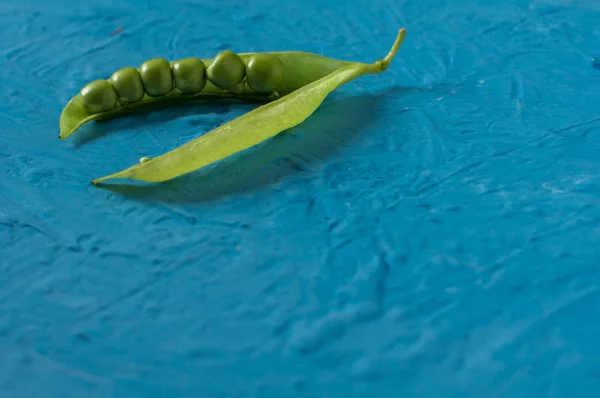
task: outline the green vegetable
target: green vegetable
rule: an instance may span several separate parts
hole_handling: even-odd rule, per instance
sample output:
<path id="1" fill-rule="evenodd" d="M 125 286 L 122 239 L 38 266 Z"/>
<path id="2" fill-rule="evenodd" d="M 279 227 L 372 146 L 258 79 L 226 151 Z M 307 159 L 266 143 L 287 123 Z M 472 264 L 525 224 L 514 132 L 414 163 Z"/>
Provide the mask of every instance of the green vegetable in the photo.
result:
<path id="1" fill-rule="evenodd" d="M 179 90 L 184 93 L 196 93 L 202 91 L 206 85 L 206 67 L 202 60 L 195 58 L 187 58 L 172 63 L 171 67 L 175 86 Z"/>
<path id="2" fill-rule="evenodd" d="M 209 81 L 219 88 L 225 90 L 231 89 L 238 85 L 244 79 L 245 73 L 245 66 L 244 62 L 240 56 L 230 51 L 226 50 L 218 54 L 212 63 L 207 69 L 207 77 Z"/>
<path id="3" fill-rule="evenodd" d="M 173 87 L 173 80 L 171 70 L 171 66 L 167 60 L 162 58 L 157 58 L 144 62 L 140 68 L 140 73 L 145 92 L 148 96 L 155 97 L 162 96 L 170 92 Z"/>
<path id="4" fill-rule="evenodd" d="M 112 109 L 117 106 L 117 96 L 111 85 L 106 80 L 98 80 L 90 83 L 83 88 L 80 93 L 82 104 L 87 111 L 94 113 L 104 112 Z"/>
<path id="5" fill-rule="evenodd" d="M 285 68 L 282 61 L 277 57 L 273 55 L 264 53 L 266 54 L 256 54 L 250 57 L 247 64 L 246 71 L 246 81 L 252 90 L 259 93 L 273 93 L 283 81 Z"/>
<path id="6" fill-rule="evenodd" d="M 137 69 L 130 67 L 126 67 L 119 70 L 111 75 L 110 82 L 114 89 L 117 93 L 119 101 L 122 103 L 134 103 L 142 100 L 144 96 L 144 88 L 140 74 Z"/>
<path id="7" fill-rule="evenodd" d="M 124 102 L 112 108 L 89 108 L 84 103 L 84 99 L 80 93 L 71 99 L 64 108 L 60 117 L 60 133 L 59 138 L 63 139 L 68 137 L 85 124 L 95 120 L 103 120 L 110 119 L 145 109 L 182 101 L 188 101 L 200 99 L 239 99 L 264 103 L 280 98 L 310 83 L 323 77 L 337 69 L 351 63 L 344 61 L 325 57 L 316 54 L 296 51 L 288 52 L 274 52 L 270 54 L 280 59 L 284 66 L 285 78 L 278 87 L 277 92 L 266 95 L 254 91 L 249 87 L 244 87 L 241 92 L 231 92 L 222 90 L 208 81 L 201 92 L 193 93 L 184 93 L 178 90 L 173 90 L 167 94 L 159 97 L 144 96 L 141 101 L 130 103 Z M 256 53 L 238 54 L 246 64 Z M 202 62 L 206 65 L 213 64 L 213 59 L 203 59 Z"/>
<path id="8" fill-rule="evenodd" d="M 199 137 L 180 147 L 155 158 L 150 159 L 119 172 L 94 180 L 93 185 L 109 179 L 126 178 L 150 182 L 158 182 L 165 181 L 196 170 L 253 146 L 280 133 L 302 122 L 313 113 L 330 93 L 342 85 L 365 74 L 377 74 L 386 70 L 397 52 L 404 39 L 406 32 L 403 27 L 399 32 L 395 42 L 385 58 L 371 64 L 359 63 L 347 63 L 317 80 L 310 83 L 279 99 L 264 105 Z"/>
<path id="9" fill-rule="evenodd" d="M 352 64 L 351 62 L 326 57 L 316 54 L 298 51 L 285 51 L 283 52 L 257 53 L 248 53 L 238 54 L 246 65 L 258 54 L 266 54 L 276 57 L 284 64 L 284 78 L 277 87 L 276 92 L 266 94 L 255 91 L 246 83 L 241 89 L 226 91 L 207 81 L 202 91 L 194 93 L 185 93 L 178 90 L 172 90 L 164 95 L 156 97 L 145 94 L 141 100 L 133 103 L 121 102 L 112 107 L 94 107 L 87 98 L 84 102 L 81 91 L 67 103 L 60 116 L 60 131 L 59 138 L 63 139 L 70 136 L 85 124 L 95 120 L 105 120 L 118 117 L 144 109 L 152 109 L 168 104 L 201 99 L 237 99 L 262 103 L 267 103 L 285 96 L 321 78 L 342 67 Z M 201 61 L 206 65 L 212 65 L 214 60 L 209 58 Z"/>

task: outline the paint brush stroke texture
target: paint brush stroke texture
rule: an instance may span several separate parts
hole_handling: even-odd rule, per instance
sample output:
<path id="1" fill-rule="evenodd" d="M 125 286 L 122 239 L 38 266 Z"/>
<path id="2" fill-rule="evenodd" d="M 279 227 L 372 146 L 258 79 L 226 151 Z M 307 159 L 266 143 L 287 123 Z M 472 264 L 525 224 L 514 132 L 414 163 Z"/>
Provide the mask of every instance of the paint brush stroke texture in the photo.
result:
<path id="1" fill-rule="evenodd" d="M 378 0 L 334 1 L 210 1 L 50 2 L 5 0 L 0 6 L 0 120 L 0 388 L 3 397 L 318 397 L 538 397 L 593 396 L 600 388 L 600 272 L 598 268 L 600 205 L 600 73 L 591 60 L 600 58 L 600 5 L 595 1 Z M 109 190 L 92 187 L 88 180 L 174 148 L 254 108 L 256 104 L 196 103 L 87 126 L 70 143 L 57 141 L 58 118 L 65 103 L 88 81 L 109 76 L 115 69 L 156 57 L 211 56 L 222 50 L 251 51 L 303 50 L 337 58 L 371 62 L 385 53 L 399 25 L 410 32 L 393 66 L 384 74 L 355 81 L 336 92 L 302 126 L 206 170 L 159 186 L 115 185 Z"/>

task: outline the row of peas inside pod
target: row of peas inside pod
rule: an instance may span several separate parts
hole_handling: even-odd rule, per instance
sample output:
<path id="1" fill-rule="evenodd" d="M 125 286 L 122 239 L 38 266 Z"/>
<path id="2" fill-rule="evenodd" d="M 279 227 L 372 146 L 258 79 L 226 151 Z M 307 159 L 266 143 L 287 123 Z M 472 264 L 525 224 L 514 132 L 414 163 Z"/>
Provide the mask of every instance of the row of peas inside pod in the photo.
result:
<path id="1" fill-rule="evenodd" d="M 208 81 L 221 90 L 227 91 L 243 88 L 244 82 L 255 92 L 261 94 L 275 93 L 284 78 L 284 64 L 277 56 L 265 53 L 253 54 L 246 62 L 236 53 L 226 50 L 219 53 L 208 67 L 203 61 L 197 58 L 187 58 L 171 62 L 163 58 L 152 59 L 145 62 L 138 68 L 126 67 L 116 71 L 108 80 L 96 80 L 86 85 L 80 93 L 85 108 L 92 114 L 109 111 L 121 105 L 131 104 L 141 101 L 145 95 L 152 97 L 162 97 L 176 90 L 184 94 L 198 94 L 205 88 Z"/>

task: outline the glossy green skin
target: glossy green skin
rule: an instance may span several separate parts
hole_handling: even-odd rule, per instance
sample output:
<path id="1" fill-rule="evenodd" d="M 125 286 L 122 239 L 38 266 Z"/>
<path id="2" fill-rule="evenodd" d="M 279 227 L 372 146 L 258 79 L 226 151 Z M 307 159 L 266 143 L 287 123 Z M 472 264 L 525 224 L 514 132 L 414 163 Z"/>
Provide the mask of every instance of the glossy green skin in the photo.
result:
<path id="1" fill-rule="evenodd" d="M 230 51 L 226 50 L 218 54 L 207 70 L 207 79 L 217 87 L 223 90 L 227 90 L 232 88 L 239 84 L 244 79 L 246 65 L 240 56 Z"/>
<path id="2" fill-rule="evenodd" d="M 144 96 L 144 88 L 140 74 L 137 69 L 131 67 L 127 67 L 119 70 L 112 75 L 110 79 L 111 84 L 115 90 L 121 103 L 133 103 L 141 101 Z"/>
<path id="3" fill-rule="evenodd" d="M 169 93 L 173 88 L 173 81 L 170 63 L 165 59 L 161 58 L 157 58 L 144 62 L 139 69 L 144 89 L 144 90 L 149 97 L 158 97 Z"/>
<path id="4" fill-rule="evenodd" d="M 285 72 L 283 62 L 276 56 L 265 53 L 261 54 L 255 54 L 248 61 L 246 69 L 246 80 L 250 88 L 256 92 L 261 93 L 271 93 L 277 90 L 277 89 L 284 79 Z"/>
<path id="5" fill-rule="evenodd" d="M 107 80 L 97 80 L 88 84 L 81 90 L 80 94 L 84 106 L 90 113 L 98 113 L 107 111 L 116 108 L 117 104 L 117 95 L 113 88 Z"/>
<path id="6" fill-rule="evenodd" d="M 173 90 L 166 95 L 157 97 L 151 97 L 147 95 L 138 103 L 123 103 L 115 108 L 104 111 L 88 108 L 85 104 L 81 93 L 73 97 L 65 106 L 61 114 L 59 123 L 60 129 L 59 137 L 63 139 L 68 137 L 74 133 L 82 126 L 94 120 L 106 120 L 126 115 L 142 109 L 175 102 L 199 99 L 225 99 L 230 98 L 248 101 L 270 102 L 276 99 L 290 94 L 304 86 L 327 75 L 340 68 L 350 64 L 350 62 L 326 57 L 316 54 L 297 51 L 270 52 L 284 63 L 285 76 L 283 81 L 278 88 L 276 94 L 265 95 L 254 91 L 246 84 L 241 93 L 226 92 L 216 86 L 209 81 L 201 92 L 190 94 L 182 93 L 177 90 Z M 258 53 L 243 53 L 239 55 L 245 63 Z M 215 59 L 202 59 L 205 65 L 211 65 Z"/>
<path id="7" fill-rule="evenodd" d="M 202 60 L 195 58 L 186 58 L 172 63 L 171 65 L 174 84 L 175 88 L 176 88 L 183 93 L 196 93 L 202 91 L 206 85 L 206 66 Z"/>

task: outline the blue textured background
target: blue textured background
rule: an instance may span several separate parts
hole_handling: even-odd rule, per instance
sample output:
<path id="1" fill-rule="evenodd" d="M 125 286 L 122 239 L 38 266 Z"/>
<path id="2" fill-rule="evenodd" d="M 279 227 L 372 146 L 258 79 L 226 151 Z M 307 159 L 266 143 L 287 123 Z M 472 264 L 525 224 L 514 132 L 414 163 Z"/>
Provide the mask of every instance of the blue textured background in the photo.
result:
<path id="1" fill-rule="evenodd" d="M 384 0 L 124 1 L 108 0 L 99 2 L 2 0 L 0 7 L 0 123 L 0 394 L 1 398 L 92 397 L 332 397 L 593 397 L 600 391 L 600 283 L 598 247 L 600 240 L 600 72 L 591 59 L 600 57 L 600 5 L 599 1 Z M 255 107 L 251 104 L 194 104 L 87 126 L 66 142 L 56 139 L 61 108 L 85 83 L 153 57 L 208 57 L 226 48 L 236 51 L 303 50 L 338 58 L 370 62 L 386 54 L 400 26 L 407 26 L 408 38 L 390 69 L 382 75 L 364 77 L 336 91 L 311 118 L 291 132 L 203 171 L 157 186 L 92 187 L 89 181 L 175 147 Z"/>

